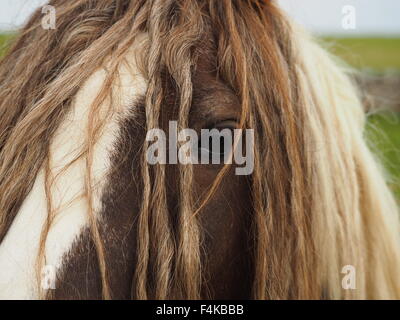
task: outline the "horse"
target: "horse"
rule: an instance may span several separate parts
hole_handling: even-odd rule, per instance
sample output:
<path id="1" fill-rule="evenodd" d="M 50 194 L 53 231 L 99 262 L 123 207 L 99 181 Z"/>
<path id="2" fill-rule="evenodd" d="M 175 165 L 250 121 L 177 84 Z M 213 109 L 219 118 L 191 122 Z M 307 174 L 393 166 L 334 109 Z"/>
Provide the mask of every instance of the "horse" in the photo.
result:
<path id="1" fill-rule="evenodd" d="M 400 298 L 400 235 L 397 204 L 385 181 L 385 173 L 363 133 L 366 117 L 356 88 L 344 65 L 329 54 L 309 35 L 284 14 L 275 1 L 255 0 L 50 0 L 56 12 L 56 29 L 42 28 L 43 13 L 38 9 L 19 33 L 0 64 L 0 299 L 396 299 Z M 171 121 L 176 121 L 178 129 L 254 130 L 254 170 L 248 175 L 236 175 L 237 162 L 216 164 L 148 163 L 146 153 L 151 145 L 146 136 L 151 129 L 162 129 L 170 138 L 169 125 Z"/>

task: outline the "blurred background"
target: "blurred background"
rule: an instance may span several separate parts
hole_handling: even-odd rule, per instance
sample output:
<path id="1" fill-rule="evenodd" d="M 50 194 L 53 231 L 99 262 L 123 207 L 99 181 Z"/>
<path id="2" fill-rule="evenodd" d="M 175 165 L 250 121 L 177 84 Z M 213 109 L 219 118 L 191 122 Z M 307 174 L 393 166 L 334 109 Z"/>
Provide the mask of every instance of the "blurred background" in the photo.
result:
<path id="1" fill-rule="evenodd" d="M 394 0 L 287 0 L 277 0 L 280 4 L 295 20 L 313 33 L 324 47 L 341 58 L 348 64 L 355 69 L 355 81 L 360 85 L 363 101 L 368 111 L 368 121 L 365 133 L 369 139 L 371 148 L 384 164 L 388 173 L 388 180 L 400 203 L 400 0 Z"/>
<path id="2" fill-rule="evenodd" d="M 360 86 L 363 100 L 368 111 L 368 123 L 365 133 L 368 138 L 375 153 L 383 162 L 388 172 L 388 177 L 392 188 L 400 200 L 400 0 L 276 0 L 287 13 L 317 37 L 319 42 L 330 51 L 340 57 L 356 70 L 355 80 Z M 47 0 L 0 0 L 0 55 L 4 54 L 4 50 L 12 38 L 34 10 L 47 3 Z"/>

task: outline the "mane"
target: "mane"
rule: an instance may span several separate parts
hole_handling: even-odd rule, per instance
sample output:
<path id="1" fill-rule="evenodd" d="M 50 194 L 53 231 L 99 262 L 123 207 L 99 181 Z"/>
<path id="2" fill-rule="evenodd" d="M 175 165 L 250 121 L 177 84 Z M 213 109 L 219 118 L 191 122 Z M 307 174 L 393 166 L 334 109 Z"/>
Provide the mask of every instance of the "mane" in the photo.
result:
<path id="1" fill-rule="evenodd" d="M 249 0 L 232 1 L 228 0 L 120 0 L 74 1 L 52 0 L 49 4 L 57 8 L 57 30 L 44 30 L 41 26 L 41 12 L 36 11 L 0 64 L 0 243 L 5 236 L 41 169 L 45 170 L 48 219 L 42 234 L 38 268 L 44 263 L 43 249 L 55 215 L 51 199 L 53 177 L 49 164 L 49 146 L 57 129 L 63 121 L 78 90 L 95 71 L 107 65 L 107 75 L 99 93 L 89 111 L 89 126 L 78 157 L 86 162 L 85 190 L 91 234 L 95 243 L 102 278 L 103 298 L 110 298 L 109 273 L 104 254 L 104 240 L 100 236 L 101 221 L 94 215 L 92 169 L 94 145 L 102 133 L 108 117 L 116 111 L 111 105 L 104 114 L 98 111 L 103 102 L 112 96 L 112 88 L 119 80 L 119 69 L 136 38 L 145 33 L 149 39 L 138 59 L 148 85 L 145 97 L 147 130 L 159 127 L 162 102 L 165 97 L 163 78 L 166 74 L 174 81 L 179 101 L 179 128 L 187 128 L 193 90 L 192 75 L 201 56 L 215 57 L 218 77 L 234 90 L 242 105 L 241 125 L 255 131 L 255 155 L 251 186 L 253 217 L 252 226 L 254 273 L 252 296 L 256 299 L 383 298 L 400 298 L 400 233 L 396 203 L 385 182 L 381 168 L 369 150 L 363 135 L 365 116 L 356 91 L 348 77 L 326 52 L 279 10 L 273 1 Z M 137 261 L 132 289 L 132 299 L 201 298 L 200 287 L 202 282 L 201 233 L 197 216 L 205 202 L 210 199 L 224 176 L 224 169 L 200 204 L 194 201 L 192 189 L 193 169 L 190 165 L 180 166 L 179 217 L 177 230 L 173 230 L 166 200 L 165 169 L 162 165 L 149 166 L 145 160 L 145 143 L 141 162 L 144 187 L 141 210 L 138 214 Z M 341 269 L 352 264 L 357 272 L 357 290 L 343 290 Z"/>

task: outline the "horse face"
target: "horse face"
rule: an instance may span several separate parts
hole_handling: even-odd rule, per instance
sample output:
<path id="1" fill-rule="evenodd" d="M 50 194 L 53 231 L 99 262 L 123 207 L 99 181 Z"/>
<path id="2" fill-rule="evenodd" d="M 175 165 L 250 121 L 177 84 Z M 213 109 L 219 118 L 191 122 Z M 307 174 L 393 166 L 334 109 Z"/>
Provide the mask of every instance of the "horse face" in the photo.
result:
<path id="1" fill-rule="evenodd" d="M 129 106 L 130 112 L 118 119 L 118 129 L 112 144 L 112 151 L 108 153 L 109 161 L 106 177 L 99 195 L 99 213 L 101 237 L 105 242 L 105 258 L 108 267 L 111 293 L 113 298 L 129 298 L 135 281 L 133 276 L 136 264 L 136 252 L 138 235 L 137 222 L 143 194 L 142 169 L 139 155 L 146 136 L 145 101 L 143 91 L 132 99 Z M 228 171 L 214 195 L 197 217 L 200 225 L 202 249 L 202 296 L 209 298 L 246 298 L 250 297 L 251 277 L 251 248 L 248 237 L 251 213 L 249 176 L 236 175 L 234 164 Z M 240 117 L 241 107 L 236 96 L 222 81 L 218 80 L 210 63 L 199 62 L 193 77 L 193 99 L 189 119 L 189 127 L 199 133 L 202 128 L 233 129 Z M 54 298 L 101 298 L 101 278 L 93 242 L 88 228 L 84 227 L 62 259 L 62 265 L 55 288 L 51 293 Z M 179 200 L 179 172 L 177 164 L 166 164 L 167 197 L 168 207 L 173 230 L 178 230 Z M 194 164 L 194 181 L 193 191 L 196 202 L 207 193 L 224 164 Z M 165 79 L 165 97 L 161 113 L 161 125 L 169 137 L 168 123 L 173 120 L 177 120 L 179 109 L 172 80 L 166 74 Z"/>

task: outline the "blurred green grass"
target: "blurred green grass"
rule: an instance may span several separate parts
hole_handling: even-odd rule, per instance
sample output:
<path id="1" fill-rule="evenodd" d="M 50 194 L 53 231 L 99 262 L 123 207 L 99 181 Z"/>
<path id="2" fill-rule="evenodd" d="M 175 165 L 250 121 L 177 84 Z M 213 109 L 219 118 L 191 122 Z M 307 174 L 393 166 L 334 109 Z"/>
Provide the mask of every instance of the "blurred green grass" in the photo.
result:
<path id="1" fill-rule="evenodd" d="M 381 73 L 389 70 L 400 73 L 400 38 L 339 38 L 325 37 L 321 39 L 325 46 L 330 51 L 340 57 L 350 65 L 358 69 L 370 69 L 371 72 Z M 380 112 L 380 113 L 369 115 L 365 134 L 369 141 L 371 147 L 385 166 L 389 175 L 388 179 L 393 190 L 400 200 L 400 112 Z M 5 53 L 6 46 L 12 38 L 13 34 L 0 34 L 0 56 Z"/>
<path id="2" fill-rule="evenodd" d="M 384 166 L 387 172 L 387 179 L 391 188 L 396 195 L 400 204 L 400 113 L 396 112 L 387 111 L 369 115 L 367 124 L 365 134 L 369 143 L 370 147 Z"/>
<path id="3" fill-rule="evenodd" d="M 329 51 L 338 56 L 352 67 L 361 70 L 368 70 L 368 73 L 381 74 L 388 73 L 400 75 L 400 38 L 341 38 L 325 37 L 321 39 L 323 44 Z M 387 172 L 387 179 L 400 204 L 400 112 L 386 111 L 369 114 L 365 134 L 371 148 L 384 165 Z"/>
<path id="4" fill-rule="evenodd" d="M 339 38 L 325 37 L 321 39 L 328 45 L 331 52 L 337 55 L 352 66 L 358 69 L 368 68 L 377 73 L 383 72 L 389 69 L 400 71 L 400 38 Z"/>
<path id="5" fill-rule="evenodd" d="M 6 51 L 8 44 L 12 41 L 13 35 L 14 34 L 8 33 L 6 34 L 0 34 L 0 57 L 4 55 Z"/>

